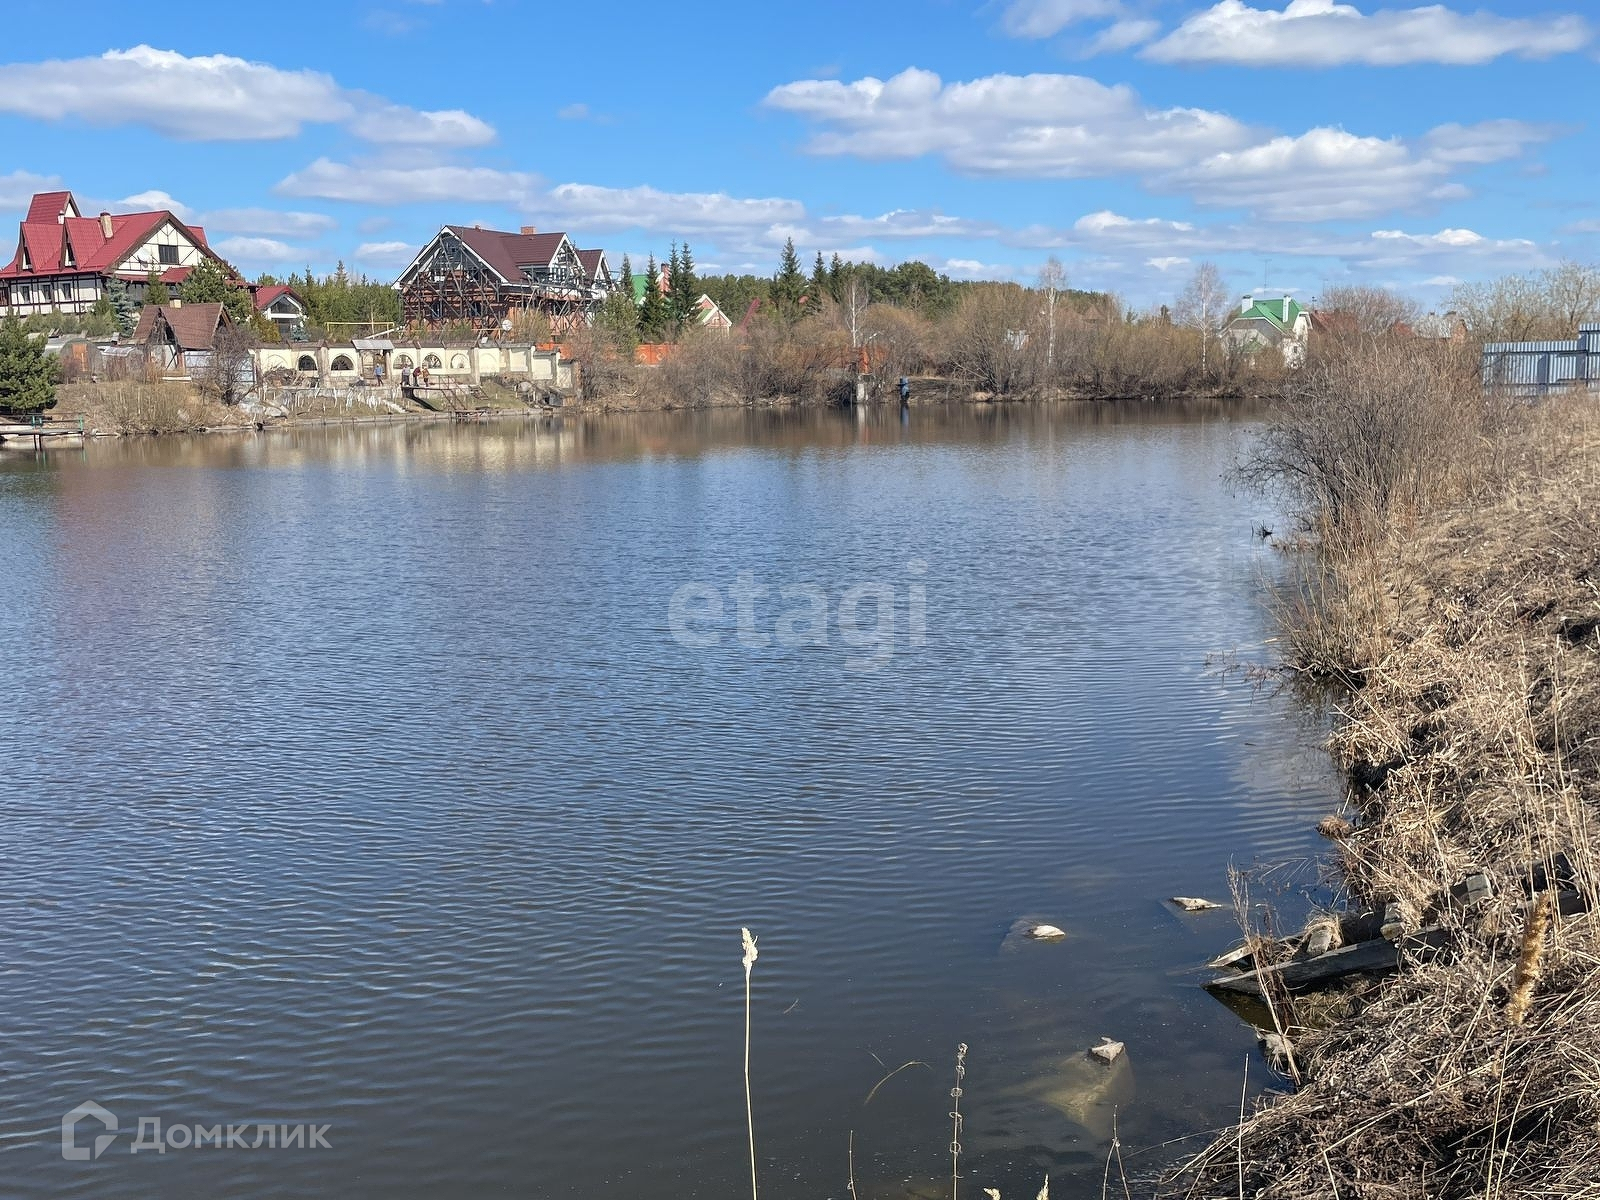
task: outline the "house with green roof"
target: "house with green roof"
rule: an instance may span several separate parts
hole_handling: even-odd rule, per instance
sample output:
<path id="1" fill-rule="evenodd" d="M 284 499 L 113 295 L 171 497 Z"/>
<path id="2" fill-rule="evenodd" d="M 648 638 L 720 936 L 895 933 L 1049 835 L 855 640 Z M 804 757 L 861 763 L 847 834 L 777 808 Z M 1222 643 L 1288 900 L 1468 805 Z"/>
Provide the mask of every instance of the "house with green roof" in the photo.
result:
<path id="1" fill-rule="evenodd" d="M 1219 337 L 1233 353 L 1249 357 L 1269 348 L 1279 348 L 1287 366 L 1296 367 L 1304 362 L 1306 343 L 1310 328 L 1310 312 L 1290 296 L 1268 299 L 1244 295 L 1237 313 L 1224 325 Z"/>

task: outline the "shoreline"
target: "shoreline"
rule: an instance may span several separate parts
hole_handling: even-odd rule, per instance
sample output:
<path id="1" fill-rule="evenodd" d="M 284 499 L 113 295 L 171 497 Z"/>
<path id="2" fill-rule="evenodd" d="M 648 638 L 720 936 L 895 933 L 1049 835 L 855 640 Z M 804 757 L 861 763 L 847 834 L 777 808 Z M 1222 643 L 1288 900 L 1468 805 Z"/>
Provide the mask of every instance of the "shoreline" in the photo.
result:
<path id="1" fill-rule="evenodd" d="M 1325 822 L 1348 903 L 1323 922 L 1365 913 L 1414 933 L 1426 926 L 1441 930 L 1437 950 L 1410 944 L 1394 977 L 1356 980 L 1321 996 L 1278 995 L 1277 1033 L 1287 1038 L 1300 1086 L 1258 1109 L 1168 1180 L 1162 1195 L 1247 1194 L 1267 1198 L 1573 1195 L 1592 1187 L 1593 1164 L 1600 1159 L 1600 1096 L 1590 1066 L 1600 1062 L 1600 923 L 1587 912 L 1600 880 L 1600 417 L 1582 400 L 1521 409 L 1465 496 L 1395 523 L 1370 544 L 1292 552 L 1316 556 L 1298 593 L 1281 607 L 1290 665 L 1306 678 L 1337 682 L 1337 716 L 1328 747 L 1348 781 L 1347 824 Z M 1461 897 L 1461 881 L 1477 876 L 1489 886 Z"/>

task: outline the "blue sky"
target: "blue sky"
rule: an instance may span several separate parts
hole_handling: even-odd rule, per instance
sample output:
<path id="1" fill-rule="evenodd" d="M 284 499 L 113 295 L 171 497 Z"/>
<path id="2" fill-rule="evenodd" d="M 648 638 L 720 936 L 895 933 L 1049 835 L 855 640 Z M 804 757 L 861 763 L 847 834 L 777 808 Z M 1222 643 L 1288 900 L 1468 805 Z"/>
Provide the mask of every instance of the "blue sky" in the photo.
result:
<path id="1" fill-rule="evenodd" d="M 344 0 L 247 8 L 168 0 L 149 21 L 130 22 L 128 5 L 76 0 L 67 21 L 57 0 L 7 0 L 7 36 L 0 46 L 0 213 L 9 228 L 35 189 L 69 187 L 87 210 L 165 207 L 205 224 L 213 244 L 249 274 L 336 263 L 387 279 L 445 222 L 558 230 L 636 261 L 687 238 L 703 269 L 770 273 L 786 236 L 801 249 L 889 263 L 916 256 L 957 277 L 1032 278 L 1050 254 L 1061 259 L 1074 286 L 1113 290 L 1140 306 L 1171 298 L 1200 260 L 1216 260 L 1237 290 L 1287 291 L 1308 299 L 1333 283 L 1368 282 L 1401 287 L 1436 305 L 1453 283 L 1600 256 L 1593 178 L 1600 17 L 1586 0 L 1548 7 L 1512 0 L 1382 7 L 1364 0 L 939 0 L 787 5 L 548 4 L 527 0 Z"/>

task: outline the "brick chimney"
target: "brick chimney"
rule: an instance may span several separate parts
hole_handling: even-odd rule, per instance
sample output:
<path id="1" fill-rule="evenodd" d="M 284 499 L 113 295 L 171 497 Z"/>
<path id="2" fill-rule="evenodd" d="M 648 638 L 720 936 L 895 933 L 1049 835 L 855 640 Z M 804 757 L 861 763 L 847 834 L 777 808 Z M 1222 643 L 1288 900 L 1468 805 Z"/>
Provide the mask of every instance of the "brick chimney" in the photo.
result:
<path id="1" fill-rule="evenodd" d="M 527 236 L 535 235 L 539 232 L 537 226 L 529 225 L 524 225 L 520 227 L 520 235 Z"/>
<path id="2" fill-rule="evenodd" d="M 99 223 L 103 237 L 108 240 L 113 236 L 113 226 L 110 213 L 102 211 L 99 215 Z"/>

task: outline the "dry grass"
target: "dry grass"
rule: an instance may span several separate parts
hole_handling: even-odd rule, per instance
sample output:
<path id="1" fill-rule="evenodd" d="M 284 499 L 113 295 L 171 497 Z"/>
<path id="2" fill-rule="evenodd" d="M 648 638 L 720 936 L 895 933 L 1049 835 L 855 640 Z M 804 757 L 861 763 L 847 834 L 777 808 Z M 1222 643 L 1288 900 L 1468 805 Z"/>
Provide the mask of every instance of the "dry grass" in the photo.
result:
<path id="1" fill-rule="evenodd" d="M 1353 908 L 1398 906 L 1408 925 L 1439 923 L 1450 932 L 1451 947 L 1369 993 L 1347 1018 L 1320 1028 L 1303 1013 L 1289 1015 L 1305 1086 L 1260 1108 L 1167 1183 L 1169 1195 L 1207 1196 L 1424 1198 L 1600 1195 L 1600 916 L 1553 917 L 1553 900 L 1534 901 L 1556 885 L 1591 897 L 1600 876 L 1600 551 L 1600 421 L 1592 400 L 1576 399 L 1521 411 L 1519 423 L 1479 427 L 1475 439 L 1407 478 L 1405 491 L 1359 539 L 1325 546 L 1316 566 L 1325 585 L 1313 618 L 1331 629 L 1301 631 L 1302 671 L 1320 659 L 1325 673 L 1349 685 L 1331 747 L 1350 775 L 1355 829 L 1337 829 L 1336 852 Z M 1492 899 L 1470 906 L 1443 901 L 1448 889 L 1479 870 L 1494 884 Z"/>
<path id="2" fill-rule="evenodd" d="M 206 400 L 192 385 L 176 382 L 151 382 L 129 380 L 67 386 L 61 389 L 58 409 L 61 414 L 83 415 L 87 428 L 113 431 L 122 435 L 179 433 L 242 423 L 244 419 L 237 410 Z"/>

